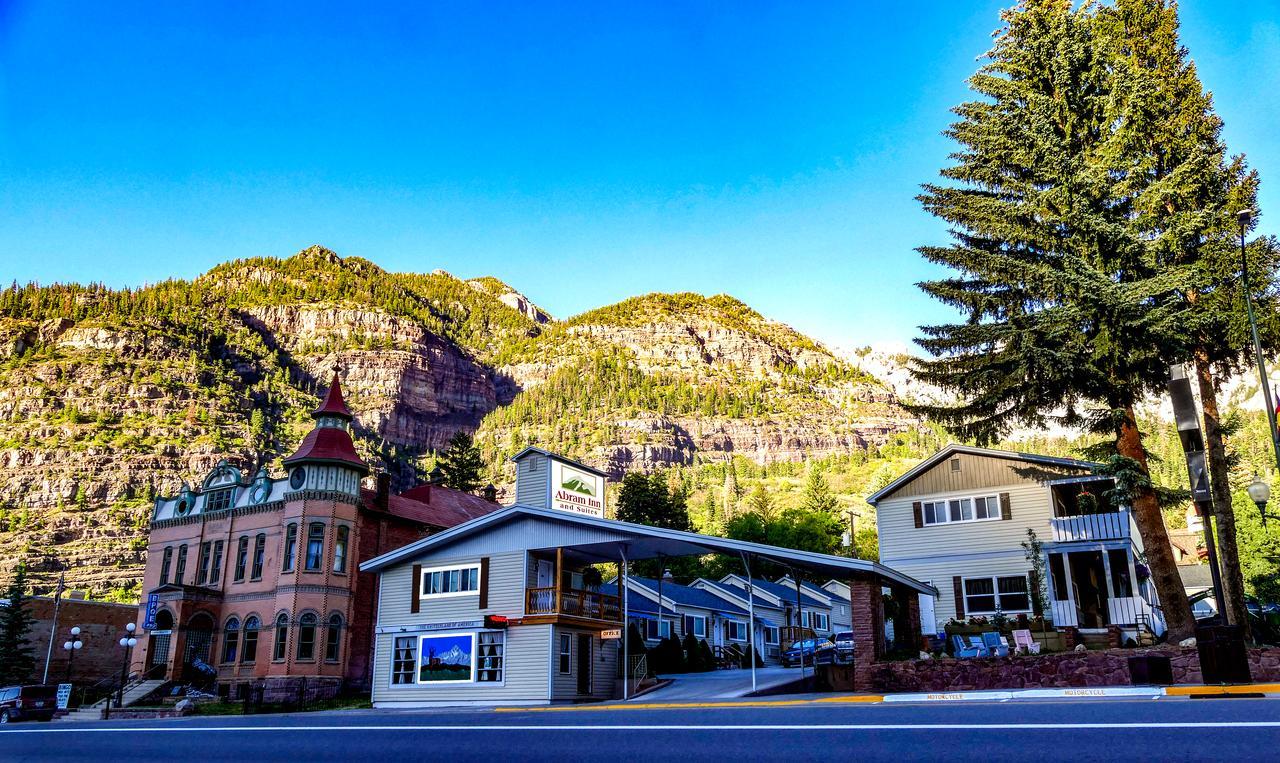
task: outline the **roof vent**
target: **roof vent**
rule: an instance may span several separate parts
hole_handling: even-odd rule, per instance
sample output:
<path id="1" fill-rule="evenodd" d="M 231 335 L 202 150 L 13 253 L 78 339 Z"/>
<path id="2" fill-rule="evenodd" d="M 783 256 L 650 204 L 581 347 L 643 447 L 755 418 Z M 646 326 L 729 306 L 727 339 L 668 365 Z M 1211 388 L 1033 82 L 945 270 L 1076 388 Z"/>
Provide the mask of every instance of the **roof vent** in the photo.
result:
<path id="1" fill-rule="evenodd" d="M 950 461 L 950 472 L 957 472 L 961 471 L 961 462 L 959 458 L 951 458 Z"/>

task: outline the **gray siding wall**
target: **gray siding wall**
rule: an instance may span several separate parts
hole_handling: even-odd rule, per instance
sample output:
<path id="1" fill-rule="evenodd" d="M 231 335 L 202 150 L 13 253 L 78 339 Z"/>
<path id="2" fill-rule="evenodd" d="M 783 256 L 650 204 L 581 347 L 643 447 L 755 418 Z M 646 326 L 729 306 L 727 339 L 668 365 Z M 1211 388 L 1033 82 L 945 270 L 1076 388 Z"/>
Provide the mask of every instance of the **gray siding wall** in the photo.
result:
<path id="1" fill-rule="evenodd" d="M 549 508 L 549 499 L 550 462 L 547 457 L 536 453 L 531 453 L 520 461 L 517 469 L 516 504 L 534 507 Z"/>
<path id="2" fill-rule="evenodd" d="M 378 625 L 383 626 L 411 625 L 462 620 L 478 619 L 488 614 L 505 615 L 511 617 L 523 616 L 525 552 L 509 552 L 486 555 L 455 555 L 451 547 L 449 557 L 428 558 L 391 567 L 382 573 L 379 590 Z M 420 564 L 425 568 L 478 563 L 482 556 L 490 558 L 488 585 L 488 607 L 482 611 L 478 606 L 479 594 L 421 599 L 419 613 L 411 613 L 413 564 Z"/>
<path id="3" fill-rule="evenodd" d="M 376 706 L 391 703 L 437 703 L 442 704 L 471 702 L 501 704 L 506 703 L 539 703 L 548 701 L 548 647 L 551 625 L 516 626 L 507 630 L 504 648 L 505 671 L 503 684 L 473 683 L 391 686 L 390 681 L 392 643 L 396 635 L 391 633 L 378 634 L 376 638 L 372 699 Z"/>
<path id="4" fill-rule="evenodd" d="M 932 632 L 940 630 L 956 613 L 953 577 L 992 577 L 1026 575 L 1030 568 L 1022 550 L 1016 547 L 1003 553 L 983 555 L 976 558 L 941 557 L 935 560 L 903 564 L 896 563 L 892 565 L 897 570 L 923 582 L 930 582 L 939 590 L 940 596 L 935 599 L 933 628 L 929 629 L 930 624 L 921 622 L 922 627 Z"/>
<path id="5" fill-rule="evenodd" d="M 616 678 L 621 647 L 621 640 L 602 641 L 596 632 L 556 625 L 552 645 L 552 698 L 557 701 L 581 699 L 585 698 L 600 699 L 612 699 L 617 683 Z M 589 634 L 593 640 L 591 648 L 592 692 L 585 695 L 578 692 L 578 634 Z M 559 669 L 560 634 L 569 634 L 571 647 L 568 673 L 561 673 Z"/>
<path id="6" fill-rule="evenodd" d="M 951 457 L 960 460 L 960 471 L 952 471 L 950 463 L 952 459 L 945 459 L 898 490 L 886 496 L 881 500 L 896 499 L 1019 484 L 1039 484 L 1045 480 L 1086 475 L 1090 473 L 1088 469 L 1075 469 L 1065 466 L 1050 466 L 1012 459 L 960 453 Z"/>
<path id="7" fill-rule="evenodd" d="M 877 508 L 877 523 L 879 535 L 881 563 L 920 580 L 912 571 L 912 566 L 951 555 L 971 555 L 984 552 L 1020 551 L 1020 544 L 1027 539 L 1027 530 L 1033 528 L 1042 542 L 1052 542 L 1050 488 L 1035 482 L 1026 481 L 987 486 L 980 489 L 964 490 L 906 496 L 883 500 Z M 913 502 L 996 494 L 1009 493 L 1011 520 L 994 520 L 928 525 L 918 528 L 914 524 Z"/>

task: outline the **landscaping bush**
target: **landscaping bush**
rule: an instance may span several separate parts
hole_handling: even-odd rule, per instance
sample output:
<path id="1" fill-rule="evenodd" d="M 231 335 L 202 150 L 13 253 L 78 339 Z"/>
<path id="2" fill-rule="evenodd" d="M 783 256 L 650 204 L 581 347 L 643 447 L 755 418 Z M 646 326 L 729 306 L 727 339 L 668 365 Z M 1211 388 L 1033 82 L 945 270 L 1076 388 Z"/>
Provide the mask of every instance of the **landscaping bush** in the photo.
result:
<path id="1" fill-rule="evenodd" d="M 716 669 L 716 661 L 712 650 L 705 639 L 700 641 L 698 647 L 703 666 L 703 671 L 711 671 Z"/>
<path id="2" fill-rule="evenodd" d="M 683 640 L 682 647 L 685 663 L 685 667 L 688 672 L 704 672 L 706 668 L 703 663 L 701 653 L 698 647 L 698 643 L 691 631 L 687 632 Z"/>

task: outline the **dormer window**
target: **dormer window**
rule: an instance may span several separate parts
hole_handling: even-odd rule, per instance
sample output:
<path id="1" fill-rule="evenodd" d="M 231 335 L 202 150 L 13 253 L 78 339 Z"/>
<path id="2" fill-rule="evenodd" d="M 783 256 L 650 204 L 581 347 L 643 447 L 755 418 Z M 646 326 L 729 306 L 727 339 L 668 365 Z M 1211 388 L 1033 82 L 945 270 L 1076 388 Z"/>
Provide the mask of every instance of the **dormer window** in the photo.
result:
<path id="1" fill-rule="evenodd" d="M 205 498 L 205 512 L 212 512 L 224 510 L 230 508 L 232 503 L 232 489 L 223 489 L 206 493 Z"/>

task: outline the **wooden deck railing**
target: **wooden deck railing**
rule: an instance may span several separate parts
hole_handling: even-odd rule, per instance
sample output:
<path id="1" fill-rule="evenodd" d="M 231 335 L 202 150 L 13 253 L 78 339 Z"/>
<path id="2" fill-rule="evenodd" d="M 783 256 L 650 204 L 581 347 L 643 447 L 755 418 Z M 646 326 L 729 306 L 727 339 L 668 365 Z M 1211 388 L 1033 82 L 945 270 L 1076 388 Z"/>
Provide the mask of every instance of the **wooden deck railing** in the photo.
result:
<path id="1" fill-rule="evenodd" d="M 559 614 L 615 622 L 621 622 L 621 607 L 619 597 L 592 591 L 572 589 L 564 589 L 560 591 L 558 606 L 556 600 L 556 589 L 553 587 L 527 588 L 526 605 L 526 615 L 550 615 Z"/>

